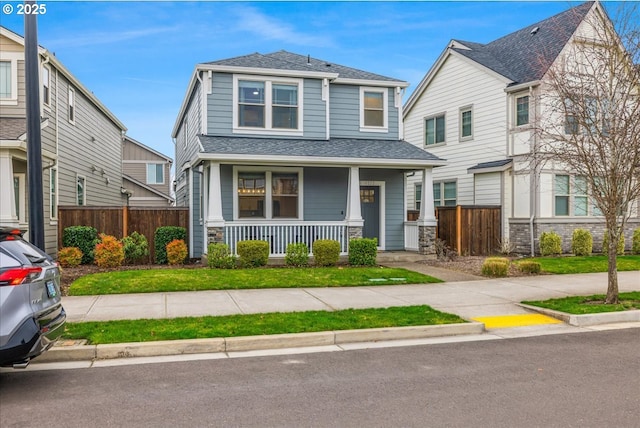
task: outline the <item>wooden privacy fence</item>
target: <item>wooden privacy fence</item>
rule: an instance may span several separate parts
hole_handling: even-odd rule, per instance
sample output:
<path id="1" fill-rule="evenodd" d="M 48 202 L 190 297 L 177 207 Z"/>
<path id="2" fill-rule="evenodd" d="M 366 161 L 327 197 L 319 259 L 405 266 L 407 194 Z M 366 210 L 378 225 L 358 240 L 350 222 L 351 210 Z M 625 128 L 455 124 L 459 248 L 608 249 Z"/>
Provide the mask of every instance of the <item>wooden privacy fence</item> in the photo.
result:
<path id="1" fill-rule="evenodd" d="M 436 217 L 438 218 L 437 237 L 445 242 L 451 249 L 456 249 L 459 255 L 489 255 L 495 253 L 499 247 L 501 239 L 501 206 L 462 206 L 458 205 L 454 207 L 436 207 Z"/>
<path id="2" fill-rule="evenodd" d="M 184 227 L 189 235 L 188 224 L 188 208 L 168 207 L 155 208 L 137 207 L 129 207 L 61 206 L 58 210 L 58 248 L 62 247 L 63 230 L 70 226 L 91 226 L 97 229 L 98 233 L 103 233 L 121 238 L 135 231 L 145 236 L 149 244 L 149 262 L 154 260 L 155 255 L 154 246 L 154 235 L 157 228 L 163 226 L 175 226 Z"/>

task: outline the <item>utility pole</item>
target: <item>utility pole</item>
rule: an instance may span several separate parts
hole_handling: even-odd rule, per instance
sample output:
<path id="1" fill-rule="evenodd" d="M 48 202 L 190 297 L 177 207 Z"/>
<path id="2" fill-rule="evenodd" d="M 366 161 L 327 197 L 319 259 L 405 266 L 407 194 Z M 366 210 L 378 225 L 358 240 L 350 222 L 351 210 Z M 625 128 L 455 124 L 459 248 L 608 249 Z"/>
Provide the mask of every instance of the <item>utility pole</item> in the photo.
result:
<path id="1" fill-rule="evenodd" d="M 25 68 L 26 102 L 27 140 L 27 180 L 29 187 L 29 239 L 32 244 L 43 250 L 45 246 L 44 239 L 44 216 L 41 136 L 40 101 L 39 60 L 37 34 L 37 15 L 33 13 L 25 13 L 24 17 L 25 27 Z M 25 11 L 35 11 L 35 0 L 25 1 Z"/>

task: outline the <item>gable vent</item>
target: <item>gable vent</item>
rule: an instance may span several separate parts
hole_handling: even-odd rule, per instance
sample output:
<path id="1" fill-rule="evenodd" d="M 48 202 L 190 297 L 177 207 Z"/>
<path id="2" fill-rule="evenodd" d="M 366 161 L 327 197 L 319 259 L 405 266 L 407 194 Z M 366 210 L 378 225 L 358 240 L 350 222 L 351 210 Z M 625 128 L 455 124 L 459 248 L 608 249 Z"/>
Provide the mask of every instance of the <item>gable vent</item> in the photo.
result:
<path id="1" fill-rule="evenodd" d="M 537 34 L 538 30 L 539 32 L 539 27 L 535 27 L 531 30 L 530 34 L 533 35 Z"/>

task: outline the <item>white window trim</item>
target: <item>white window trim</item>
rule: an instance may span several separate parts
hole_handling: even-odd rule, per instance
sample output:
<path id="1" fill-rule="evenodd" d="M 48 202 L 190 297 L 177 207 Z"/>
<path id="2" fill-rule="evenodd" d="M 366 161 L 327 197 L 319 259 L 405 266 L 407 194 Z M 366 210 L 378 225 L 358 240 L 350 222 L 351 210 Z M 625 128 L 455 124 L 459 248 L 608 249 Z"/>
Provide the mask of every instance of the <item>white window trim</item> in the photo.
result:
<path id="1" fill-rule="evenodd" d="M 440 199 L 436 201 L 434 193 L 434 206 L 437 201 L 441 205 L 436 205 L 436 207 L 448 207 L 455 206 L 459 204 L 459 200 L 458 196 L 459 192 L 459 188 L 457 179 L 452 180 L 448 180 L 434 181 L 432 185 L 438 185 L 440 188 Z M 446 198 L 445 197 L 445 183 L 455 183 L 456 187 L 456 195 L 455 199 L 456 203 L 455 205 L 445 205 Z"/>
<path id="2" fill-rule="evenodd" d="M 67 107 L 67 117 L 70 124 L 75 124 L 77 113 L 76 90 L 70 86 L 68 90 Z M 71 107 L 73 107 L 73 117 L 71 117 Z"/>
<path id="3" fill-rule="evenodd" d="M 435 114 L 427 116 L 423 118 L 423 145 L 425 148 L 430 147 L 435 147 L 443 145 L 446 145 L 447 137 L 447 116 L 445 112 L 440 112 Z M 427 144 L 426 135 L 426 121 L 433 119 L 435 124 L 436 119 L 441 116 L 442 116 L 444 120 L 445 127 L 444 134 L 444 141 L 440 142 L 436 142 L 430 145 Z M 437 128 L 436 130 L 436 136 L 437 134 Z"/>
<path id="4" fill-rule="evenodd" d="M 513 123 L 514 127 L 519 129 L 531 126 L 530 125 L 531 119 L 531 103 L 532 97 L 527 93 L 522 93 L 514 96 L 513 117 Z M 529 97 L 528 106 L 528 122 L 524 124 L 518 125 L 518 100 L 525 97 Z"/>
<path id="5" fill-rule="evenodd" d="M 50 202 L 49 200 L 50 220 L 54 221 L 58 219 L 58 204 L 59 200 L 58 196 L 59 192 L 59 176 L 57 166 L 53 166 L 55 167 L 50 168 L 49 190 L 49 194 Z M 51 174 L 55 173 L 55 194 L 52 195 L 51 188 Z M 55 198 L 55 212 L 51 212 L 51 203 L 52 197 Z M 86 183 L 85 186 L 86 188 Z M 85 194 L 86 196 L 86 191 Z"/>
<path id="6" fill-rule="evenodd" d="M 413 199 L 414 205 L 414 210 L 420 210 L 419 204 L 421 203 L 421 198 L 422 197 L 418 198 L 418 187 L 420 187 L 422 193 L 422 183 L 414 183 L 414 195 Z"/>
<path id="7" fill-rule="evenodd" d="M 379 187 L 379 229 L 379 240 L 377 248 L 379 250 L 384 250 L 386 247 L 386 215 L 385 211 L 386 207 L 386 181 L 360 181 L 360 187 Z"/>
<path id="8" fill-rule="evenodd" d="M 51 106 L 52 92 L 51 83 L 51 69 L 48 65 L 44 65 L 42 66 L 43 70 L 47 70 L 49 79 L 48 78 L 47 86 L 49 90 L 49 99 L 47 103 L 44 99 L 44 90 L 43 92 L 42 99 L 42 103 L 44 107 L 50 108 Z M 44 78 L 44 73 L 42 73 L 41 76 L 41 86 L 43 89 L 45 81 Z"/>
<path id="9" fill-rule="evenodd" d="M 304 187 L 303 176 L 303 168 L 287 167 L 267 167 L 233 166 L 233 217 L 234 221 L 251 222 L 263 222 L 267 221 L 271 223 L 275 222 L 300 221 L 304 219 L 303 206 L 303 191 Z M 265 217 L 257 219 L 248 218 L 239 216 L 238 189 L 238 172 L 265 172 Z M 284 172 L 287 173 L 296 172 L 298 175 L 298 218 L 273 218 L 272 207 L 272 173 L 280 173 Z"/>
<path id="10" fill-rule="evenodd" d="M 6 61 L 10 62 L 11 72 L 11 96 L 8 98 L 0 98 L 0 105 L 18 105 L 18 61 L 20 60 L 24 61 L 24 54 L 20 52 L 4 52 L 0 51 L 0 61 Z"/>
<path id="11" fill-rule="evenodd" d="M 232 102 L 233 102 L 232 119 L 232 132 L 240 134 L 267 135 L 276 135 L 303 136 L 304 132 L 303 126 L 304 120 L 303 100 L 304 84 L 304 79 L 265 76 L 261 76 L 234 74 L 233 79 Z M 247 127 L 242 127 L 238 125 L 239 85 L 239 80 L 262 82 L 265 84 L 265 128 Z M 297 85 L 298 89 L 297 93 L 298 99 L 298 129 L 272 128 L 272 83 L 276 83 Z"/>
<path id="12" fill-rule="evenodd" d="M 459 109 L 459 116 L 458 114 L 459 122 L 459 141 L 469 141 L 474 139 L 474 116 L 473 105 L 467 105 Z M 470 112 L 471 114 L 471 134 L 467 136 L 463 136 L 463 113 Z M 445 127 L 446 129 L 446 124 Z"/>
<path id="13" fill-rule="evenodd" d="M 586 194 L 580 194 L 576 193 L 576 187 L 575 180 L 578 175 L 566 172 L 553 173 L 552 202 L 552 211 L 553 217 L 564 218 L 585 218 L 589 217 L 596 218 L 602 218 L 604 214 L 594 214 L 594 212 L 597 208 L 596 203 L 591 193 L 591 188 L 587 182 Z M 569 185 L 568 194 L 556 194 L 555 181 L 556 176 L 569 176 Z M 567 215 L 560 215 L 556 214 L 556 196 L 568 197 L 568 209 L 569 211 Z M 587 211 L 586 215 L 575 215 L 576 208 L 575 197 L 587 197 Z"/>
<path id="14" fill-rule="evenodd" d="M 80 206 L 87 206 L 87 183 L 86 176 L 81 175 L 77 174 L 76 177 L 76 181 L 75 185 L 76 191 L 75 190 L 76 196 L 76 200 L 75 198 L 76 205 Z M 78 195 L 79 197 L 78 188 L 78 179 L 83 179 L 84 181 L 84 185 L 83 192 L 84 190 L 83 199 L 84 204 L 83 205 L 79 205 L 78 202 Z"/>
<path id="15" fill-rule="evenodd" d="M 26 209 L 26 202 L 27 204 L 26 195 L 26 173 L 14 173 L 13 176 L 14 178 L 18 178 L 18 199 L 20 202 L 18 209 L 16 211 L 16 216 L 19 224 L 22 225 L 27 224 Z M 13 187 L 13 182 L 11 184 Z"/>
<path id="16" fill-rule="evenodd" d="M 371 132 L 388 133 L 388 113 L 389 109 L 388 102 L 388 88 L 372 87 L 364 87 L 360 86 L 360 107 L 359 111 L 360 121 L 360 132 Z M 375 126 L 365 126 L 365 113 L 364 102 L 365 92 L 371 92 L 382 93 L 383 97 L 383 127 Z"/>
<path id="17" fill-rule="evenodd" d="M 160 162 L 146 162 L 146 184 L 149 185 L 164 185 L 165 183 L 165 167 L 166 163 Z M 153 166 L 162 165 L 162 181 L 160 182 L 149 183 L 149 166 L 151 165 L 155 165 Z"/>

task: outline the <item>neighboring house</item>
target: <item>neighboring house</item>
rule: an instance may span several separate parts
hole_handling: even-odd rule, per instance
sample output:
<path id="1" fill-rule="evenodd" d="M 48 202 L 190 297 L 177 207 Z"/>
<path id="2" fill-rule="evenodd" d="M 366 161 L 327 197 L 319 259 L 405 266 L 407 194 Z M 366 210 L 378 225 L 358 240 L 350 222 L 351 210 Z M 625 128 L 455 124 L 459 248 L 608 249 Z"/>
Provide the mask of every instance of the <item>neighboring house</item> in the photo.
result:
<path id="1" fill-rule="evenodd" d="M 45 251 L 55 255 L 57 251 L 57 226 L 58 206 L 112 205 L 123 206 L 126 200 L 122 192 L 122 139 L 126 128 L 82 83 L 78 81 L 52 53 L 41 47 L 38 54 L 39 62 L 42 141 L 45 244 Z M 28 232 L 28 195 L 26 153 L 26 110 L 24 38 L 1 26 L 0 29 L 0 225 L 20 228 Z"/>
<path id="2" fill-rule="evenodd" d="M 170 193 L 170 187 L 171 183 L 170 174 L 172 159 L 128 136 L 125 136 L 123 142 L 122 158 L 123 186 L 128 197 L 128 205 L 140 207 L 164 207 L 173 205 L 174 200 Z"/>
<path id="3" fill-rule="evenodd" d="M 311 247 L 314 240 L 323 238 L 339 240 L 343 254 L 347 252 L 349 237 L 376 237 L 380 250 L 431 250 L 435 227 L 433 202 L 427 193 L 420 222 L 405 225 L 405 180 L 409 172 L 421 171 L 430 188 L 431 168 L 444 162 L 429 153 L 404 141 L 402 133 L 402 93 L 409 83 L 302 55 L 279 51 L 268 54 L 254 54 L 196 65 L 172 133 L 176 148 L 176 205 L 191 208 L 190 251 L 192 257 L 206 253 L 207 242 L 226 242 L 234 252 L 238 240 L 263 239 L 271 242 L 271 255 L 283 255 L 289 242 L 305 242 Z M 423 239 L 418 243 L 418 229 Z"/>
<path id="4" fill-rule="evenodd" d="M 517 251 L 527 253 L 538 249 L 537 240 L 543 231 L 553 230 L 563 236 L 564 250 L 569 251 L 572 231 L 577 227 L 590 229 L 594 237 L 594 248 L 600 250 L 604 228 L 604 219 L 597 210 L 588 194 L 577 192 L 582 178 L 549 163 L 543 166 L 538 174 L 533 174 L 528 162 L 535 138 L 533 126 L 536 115 L 548 115 L 534 102 L 541 94 L 541 82 L 549 68 L 540 65 L 563 60 L 562 52 L 585 28 L 586 18 L 609 19 L 599 2 L 588 2 L 486 44 L 452 40 L 409 98 L 404 108 L 405 139 L 413 144 L 447 160 L 447 165 L 433 171 L 433 189 L 436 206 L 474 205 L 497 205 L 502 207 L 502 230 L 503 242 L 509 241 Z M 417 174 L 408 180 L 409 209 L 418 207 L 414 196 L 422 191 L 421 177 Z M 626 236 L 630 244 L 632 229 L 639 226 L 640 218 L 630 220 Z"/>

